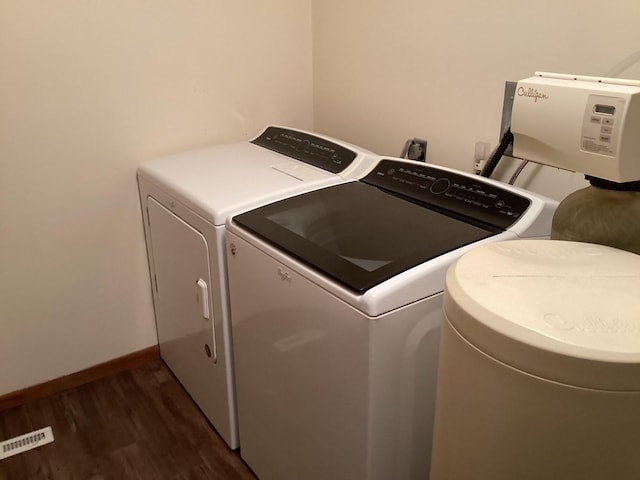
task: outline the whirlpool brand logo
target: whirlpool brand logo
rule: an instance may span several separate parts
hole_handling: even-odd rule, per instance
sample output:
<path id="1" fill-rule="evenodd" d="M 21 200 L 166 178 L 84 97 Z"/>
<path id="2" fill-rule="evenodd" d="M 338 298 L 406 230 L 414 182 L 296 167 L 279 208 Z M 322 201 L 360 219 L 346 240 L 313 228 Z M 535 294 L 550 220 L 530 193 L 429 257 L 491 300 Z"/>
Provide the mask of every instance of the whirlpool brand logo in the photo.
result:
<path id="1" fill-rule="evenodd" d="M 527 88 L 521 86 L 517 90 L 517 95 L 522 97 L 526 97 L 533 98 L 535 104 L 539 100 L 549 100 L 549 95 L 542 92 L 536 89 L 531 87 Z"/>

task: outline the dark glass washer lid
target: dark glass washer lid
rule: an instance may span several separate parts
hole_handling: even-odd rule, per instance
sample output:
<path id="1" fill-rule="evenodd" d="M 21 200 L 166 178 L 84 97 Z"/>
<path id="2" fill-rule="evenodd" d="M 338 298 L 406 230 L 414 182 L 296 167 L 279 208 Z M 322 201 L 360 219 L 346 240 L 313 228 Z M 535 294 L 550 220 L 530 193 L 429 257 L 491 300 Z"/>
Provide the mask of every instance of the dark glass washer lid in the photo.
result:
<path id="1" fill-rule="evenodd" d="M 284 252 L 309 265 L 356 292 L 361 293 L 410 268 L 461 247 L 499 233 L 501 229 L 473 224 L 401 198 L 377 187 L 361 182 L 349 182 L 296 196 L 235 216 L 233 221 Z"/>

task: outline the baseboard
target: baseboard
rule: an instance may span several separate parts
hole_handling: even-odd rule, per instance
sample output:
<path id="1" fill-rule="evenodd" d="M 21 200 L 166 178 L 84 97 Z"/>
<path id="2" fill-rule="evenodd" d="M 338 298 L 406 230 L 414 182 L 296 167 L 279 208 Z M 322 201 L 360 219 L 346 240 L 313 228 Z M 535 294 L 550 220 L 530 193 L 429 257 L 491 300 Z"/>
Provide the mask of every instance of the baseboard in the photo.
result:
<path id="1" fill-rule="evenodd" d="M 0 396 L 0 411 L 24 404 L 30 401 L 64 391 L 123 371 L 140 366 L 160 358 L 159 346 L 155 345 L 144 349 L 94 366 L 81 371 L 40 384 Z"/>

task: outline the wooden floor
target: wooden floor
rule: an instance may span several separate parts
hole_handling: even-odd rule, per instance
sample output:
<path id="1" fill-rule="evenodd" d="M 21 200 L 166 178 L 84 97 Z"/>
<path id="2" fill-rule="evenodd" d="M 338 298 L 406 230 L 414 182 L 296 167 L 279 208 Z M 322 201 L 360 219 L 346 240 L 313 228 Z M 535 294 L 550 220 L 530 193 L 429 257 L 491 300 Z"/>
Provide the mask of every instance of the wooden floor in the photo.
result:
<path id="1" fill-rule="evenodd" d="M 242 461 L 237 452 L 230 451 L 165 365 L 159 360 L 143 366 L 11 409 L 0 413 L 0 442 L 48 426 L 52 426 L 55 442 L 0 461 L 0 480 L 44 479 L 61 480 L 153 479 L 186 480 L 197 479 L 252 480 L 256 478 Z"/>

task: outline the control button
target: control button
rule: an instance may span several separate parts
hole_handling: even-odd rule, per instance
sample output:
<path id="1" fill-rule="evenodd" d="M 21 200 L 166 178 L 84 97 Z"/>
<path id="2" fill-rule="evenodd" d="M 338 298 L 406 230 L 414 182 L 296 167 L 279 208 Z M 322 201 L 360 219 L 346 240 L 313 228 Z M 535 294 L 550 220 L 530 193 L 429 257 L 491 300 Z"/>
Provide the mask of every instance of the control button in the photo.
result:
<path id="1" fill-rule="evenodd" d="M 436 194 L 440 194 L 446 192 L 450 187 L 450 181 L 445 178 L 441 178 L 437 180 L 432 184 L 430 189 L 431 193 Z"/>
<path id="2" fill-rule="evenodd" d="M 612 132 L 612 127 L 610 126 L 602 126 L 601 129 L 601 133 L 604 134 L 611 134 Z"/>
<path id="3" fill-rule="evenodd" d="M 504 201 L 500 200 L 499 200 L 495 203 L 495 207 L 497 208 L 501 208 L 505 205 Z"/>
<path id="4" fill-rule="evenodd" d="M 301 142 L 296 149 L 298 152 L 302 152 L 306 150 L 310 145 L 311 144 L 310 141 L 306 140 L 305 140 Z"/>
<path id="5" fill-rule="evenodd" d="M 614 123 L 614 119 L 612 118 L 607 118 L 609 117 L 605 118 L 604 118 L 602 123 L 605 125 L 613 125 Z"/>
<path id="6" fill-rule="evenodd" d="M 600 124 L 601 122 L 601 117 L 595 115 L 591 115 L 590 119 L 591 123 L 595 123 Z"/>
<path id="7" fill-rule="evenodd" d="M 611 141 L 611 137 L 607 135 L 600 135 L 600 141 L 606 143 L 607 143 Z"/>

